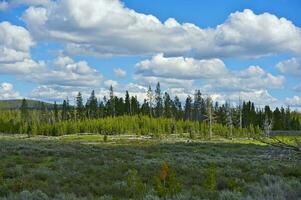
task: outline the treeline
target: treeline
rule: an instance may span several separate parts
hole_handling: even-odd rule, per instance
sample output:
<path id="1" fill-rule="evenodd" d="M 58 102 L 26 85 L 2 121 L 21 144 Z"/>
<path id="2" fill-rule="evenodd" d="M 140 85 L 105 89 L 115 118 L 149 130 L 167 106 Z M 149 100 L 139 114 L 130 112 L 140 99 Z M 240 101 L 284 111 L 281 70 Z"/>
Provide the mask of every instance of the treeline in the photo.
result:
<path id="1" fill-rule="evenodd" d="M 14 123 L 10 120 L 0 119 L 0 132 L 10 133 L 14 134 L 16 133 L 32 135 L 43 135 L 56 136 L 68 134 L 85 133 L 91 133 L 109 135 L 125 134 L 146 135 L 156 137 L 172 134 L 185 134 L 192 138 L 210 138 L 213 136 L 218 136 L 227 138 L 240 137 L 250 137 L 260 133 L 262 131 L 257 127 L 250 126 L 247 128 L 234 128 L 215 123 L 211 126 L 207 123 L 194 121 L 182 120 L 175 120 L 171 118 L 152 118 L 148 116 L 136 115 L 132 116 L 126 116 L 108 117 L 97 119 L 86 119 L 78 121 L 62 121 L 50 123 L 41 123 L 37 121 L 33 121 L 29 123 L 16 122 Z M 214 135 L 209 135 L 211 130 Z"/>
<path id="2" fill-rule="evenodd" d="M 153 134 L 190 132 L 203 135 L 207 134 L 241 135 L 246 130 L 252 133 L 262 130 L 300 130 L 300 117 L 298 113 L 292 111 L 288 108 L 277 108 L 273 110 L 268 106 L 261 108 L 256 108 L 253 102 L 243 102 L 233 107 L 229 102 L 220 105 L 218 102 L 213 102 L 210 97 L 205 97 L 201 94 L 200 90 L 196 90 L 193 96 L 187 96 L 184 105 L 176 95 L 173 99 L 167 92 L 161 93 L 160 83 L 158 83 L 154 91 L 149 87 L 145 98 L 143 102 L 139 102 L 136 96 L 131 96 L 127 90 L 124 97 L 117 97 L 114 93 L 112 85 L 109 90 L 109 97 L 105 96 L 102 100 L 98 100 L 93 91 L 85 103 L 80 91 L 76 97 L 75 105 L 70 105 L 69 99 L 64 100 L 59 106 L 54 102 L 53 110 L 41 103 L 38 109 L 32 110 L 28 109 L 27 101 L 23 99 L 20 110 L 12 110 L 0 111 L 0 131 L 8 133 L 26 133 L 54 135 L 83 132 L 100 133 L 110 134 L 115 133 Z"/>
<path id="3" fill-rule="evenodd" d="M 113 87 L 111 86 L 109 90 L 109 97 L 105 97 L 99 102 L 93 90 L 85 105 L 81 93 L 77 94 L 75 107 L 69 105 L 68 99 L 63 101 L 61 116 L 57 116 L 56 119 L 61 120 L 77 120 L 92 119 L 128 115 L 144 115 L 157 118 L 163 117 L 168 118 L 172 118 L 178 120 L 185 120 L 205 122 L 211 120 L 212 122 L 239 128 L 246 128 L 251 125 L 258 126 L 263 130 L 267 124 L 271 125 L 273 130 L 300 130 L 301 128 L 299 114 L 291 111 L 289 107 L 285 108 L 277 108 L 273 111 L 268 105 L 263 108 L 256 108 L 253 102 L 241 102 L 235 108 L 228 102 L 220 105 L 218 102 L 213 102 L 209 97 L 205 97 L 201 94 L 200 90 L 196 90 L 193 96 L 188 95 L 183 105 L 178 96 L 172 98 L 167 92 L 161 93 L 160 83 L 158 82 L 154 91 L 149 87 L 145 98 L 143 102 L 139 102 L 136 96 L 131 96 L 127 90 L 124 97 L 118 97 L 114 95 Z"/>

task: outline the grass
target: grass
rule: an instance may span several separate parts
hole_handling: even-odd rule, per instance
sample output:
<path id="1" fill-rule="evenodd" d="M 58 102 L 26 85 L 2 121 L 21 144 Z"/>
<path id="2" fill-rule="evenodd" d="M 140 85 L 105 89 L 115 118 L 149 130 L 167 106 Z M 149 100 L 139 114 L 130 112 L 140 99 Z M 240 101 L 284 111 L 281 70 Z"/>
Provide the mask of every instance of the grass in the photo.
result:
<path id="1" fill-rule="evenodd" d="M 301 173 L 300 162 L 287 160 L 281 160 L 276 156 L 270 156 L 271 147 L 250 139 L 232 140 L 224 140 L 217 138 L 212 141 L 191 140 L 187 138 L 174 135 L 168 138 L 148 138 L 132 136 L 109 136 L 105 143 L 102 135 L 72 135 L 57 137 L 40 137 L 28 138 L 20 136 L 0 136 L 0 155 L 1 159 L 0 166 L 0 199 L 22 199 L 25 195 L 26 199 L 128 199 L 132 198 L 128 192 L 127 177 L 130 170 L 136 170 L 139 177 L 147 188 L 138 199 L 158 199 L 154 187 L 154 178 L 158 173 L 163 160 L 169 164 L 182 188 L 181 192 L 172 197 L 166 197 L 172 199 L 298 199 L 301 195 Z"/>

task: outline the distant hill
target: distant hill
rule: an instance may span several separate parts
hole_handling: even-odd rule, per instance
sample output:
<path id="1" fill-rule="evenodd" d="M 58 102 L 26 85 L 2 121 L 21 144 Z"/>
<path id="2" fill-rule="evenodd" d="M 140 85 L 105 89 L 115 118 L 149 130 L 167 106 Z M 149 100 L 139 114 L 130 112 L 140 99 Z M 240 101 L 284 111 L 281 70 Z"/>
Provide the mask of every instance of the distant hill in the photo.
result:
<path id="1" fill-rule="evenodd" d="M 21 105 L 22 101 L 22 99 L 16 99 L 14 100 L 0 100 L 0 109 L 19 109 Z M 40 101 L 36 100 L 27 100 L 28 106 L 31 109 L 38 109 L 40 108 L 42 103 L 49 109 L 53 109 L 53 104 Z"/>

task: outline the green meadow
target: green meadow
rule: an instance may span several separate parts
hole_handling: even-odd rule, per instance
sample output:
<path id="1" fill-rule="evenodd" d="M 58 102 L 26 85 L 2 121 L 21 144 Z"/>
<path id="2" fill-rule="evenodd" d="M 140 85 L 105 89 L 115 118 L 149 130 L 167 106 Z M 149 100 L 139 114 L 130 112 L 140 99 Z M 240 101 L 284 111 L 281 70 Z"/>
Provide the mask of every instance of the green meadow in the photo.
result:
<path id="1" fill-rule="evenodd" d="M 274 148 L 251 139 L 230 139 L 214 138 L 209 141 L 191 139 L 185 135 L 171 135 L 159 138 L 154 138 L 145 136 L 123 135 L 106 136 L 98 135 L 79 134 L 54 137 L 38 136 L 29 138 L 24 135 L 1 135 L 0 140 L 0 155 L 1 159 L 0 166 L 0 199 L 46 199 L 68 200 L 121 199 L 219 199 L 225 200 L 246 199 L 301 199 L 301 167 L 300 158 L 290 152 Z M 167 173 L 167 178 L 160 182 L 162 174 Z M 292 140 L 287 135 L 286 141 Z"/>

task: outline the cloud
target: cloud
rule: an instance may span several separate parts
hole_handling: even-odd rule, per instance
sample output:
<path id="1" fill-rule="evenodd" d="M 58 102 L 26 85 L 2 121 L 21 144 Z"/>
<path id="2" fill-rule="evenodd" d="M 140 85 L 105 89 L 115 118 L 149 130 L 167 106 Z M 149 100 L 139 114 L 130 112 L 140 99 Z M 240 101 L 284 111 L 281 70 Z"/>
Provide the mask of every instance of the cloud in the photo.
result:
<path id="1" fill-rule="evenodd" d="M 227 56 L 235 55 L 254 56 L 254 57 L 259 56 L 287 52 L 299 54 L 301 53 L 301 29 L 297 27 L 290 21 L 284 18 L 279 18 L 271 13 L 265 13 L 257 15 L 252 11 L 246 8 L 243 12 L 238 12 L 232 13 L 224 23 L 216 27 L 214 36 L 216 51 Z"/>
<path id="2" fill-rule="evenodd" d="M 89 92 L 86 87 L 63 86 L 56 85 L 39 85 L 38 87 L 31 91 L 31 92 L 29 95 L 30 98 L 46 100 L 51 102 L 56 101 L 60 102 L 67 98 L 72 102 L 78 93 L 80 91 L 84 91 L 85 98 L 89 97 L 88 96 L 88 92 Z"/>
<path id="3" fill-rule="evenodd" d="M 42 6 L 46 6 L 50 4 L 50 0 L 13 0 L 5 1 L 7 0 L 3 0 L 1 1 L 0 2 L 0 11 L 3 10 L 5 10 L 16 7 L 20 5 L 27 5 Z"/>
<path id="4" fill-rule="evenodd" d="M 85 101 L 90 95 L 92 90 L 94 90 L 96 96 L 99 100 L 103 100 L 103 96 L 109 97 L 109 87 L 111 84 L 106 87 L 102 87 L 98 88 L 94 87 L 70 86 L 50 85 L 41 85 L 36 88 L 29 94 L 30 98 L 41 99 L 52 102 L 54 101 L 61 102 L 68 97 L 71 103 L 74 103 L 74 99 L 80 91 Z M 125 91 L 128 90 L 131 96 L 137 96 L 138 100 L 142 102 L 146 94 L 147 88 L 137 84 L 131 83 L 121 86 L 117 85 L 113 86 L 114 94 L 119 97 L 125 97 Z"/>
<path id="5" fill-rule="evenodd" d="M 266 90 L 260 90 L 237 92 L 238 91 L 230 92 L 226 91 L 216 92 L 208 92 L 203 88 L 193 87 L 189 89 L 187 88 L 169 88 L 161 87 L 162 91 L 162 95 L 166 90 L 171 96 L 172 99 L 177 95 L 184 105 L 185 100 L 188 95 L 193 96 L 195 89 L 200 89 L 204 97 L 210 96 L 213 100 L 218 102 L 223 103 L 230 100 L 234 104 L 238 102 L 239 98 L 245 101 L 253 101 L 258 106 L 263 106 L 268 105 L 275 106 L 279 104 L 279 100 L 274 97 Z M 98 88 L 96 87 L 69 86 L 53 85 L 41 85 L 34 89 L 29 95 L 30 98 L 40 99 L 52 102 L 54 101 L 61 102 L 68 97 L 71 103 L 74 103 L 74 100 L 79 91 L 81 92 L 85 101 L 90 95 L 92 90 L 95 90 L 96 97 L 100 100 L 102 100 L 104 96 L 108 97 L 109 93 L 108 89 L 111 84 L 108 82 L 107 86 Z M 141 104 L 146 97 L 146 95 L 148 88 L 148 86 L 141 85 L 137 83 L 129 83 L 125 85 L 117 85 L 119 84 L 113 86 L 114 94 L 119 97 L 125 97 L 125 90 L 129 91 L 130 96 L 136 96 Z"/>
<path id="6" fill-rule="evenodd" d="M 133 76 L 133 80 L 137 82 L 139 84 L 145 86 L 155 86 L 159 81 L 161 85 L 161 86 L 167 88 L 189 88 L 193 86 L 194 81 L 192 80 L 178 79 L 170 77 L 171 78 L 165 78 L 153 76 L 143 76 L 139 74 Z"/>
<path id="7" fill-rule="evenodd" d="M 274 107 L 278 105 L 279 101 L 278 99 L 274 97 L 266 90 L 257 90 L 255 91 L 247 92 L 249 91 L 240 92 L 227 92 L 213 93 L 209 94 L 213 101 L 218 101 L 216 102 L 223 103 L 227 102 L 229 103 L 233 106 L 238 105 L 239 101 L 239 100 L 244 101 L 249 101 L 253 102 L 258 106 L 263 107 L 267 105 Z"/>
<path id="8" fill-rule="evenodd" d="M 136 70 L 134 79 L 142 84 L 148 84 L 153 85 L 157 82 L 161 82 L 168 87 L 180 88 L 182 87 L 191 88 L 195 81 L 201 81 L 203 90 L 208 91 L 249 91 L 267 89 L 283 88 L 285 78 L 282 76 L 276 76 L 267 72 L 259 66 L 249 66 L 248 68 L 238 71 L 232 71 L 226 67 L 224 63 L 219 59 L 203 59 L 199 60 L 191 58 L 179 57 L 164 57 L 162 53 L 154 56 L 150 59 L 144 60 L 136 64 Z"/>
<path id="9" fill-rule="evenodd" d="M 10 83 L 4 82 L 0 84 L 0 99 L 18 99 L 22 97 L 20 95 L 19 92 L 14 91 L 13 85 Z"/>
<path id="10" fill-rule="evenodd" d="M 301 92 L 301 84 L 296 85 L 293 89 L 293 90 L 297 92 Z"/>
<path id="11" fill-rule="evenodd" d="M 72 54 L 87 54 L 95 56 L 122 55 L 131 55 L 152 54 L 162 52 L 172 56 L 181 55 L 198 57 L 247 56 L 255 57 L 281 53 L 288 53 L 301 54 L 301 33 L 300 28 L 296 26 L 290 21 L 284 18 L 279 18 L 271 13 L 256 14 L 248 8 L 241 12 L 236 12 L 229 15 L 225 22 L 213 28 L 202 28 L 190 23 L 185 23 L 181 24 L 171 17 L 162 23 L 156 16 L 139 13 L 129 8 L 118 0 L 67 0 L 65 1 L 54 1 L 50 5 L 42 7 L 31 7 L 27 9 L 23 16 L 23 18 L 29 29 L 37 39 L 61 41 L 66 44 L 66 51 Z"/>
<path id="12" fill-rule="evenodd" d="M 225 90 L 230 91 L 250 91 L 266 89 L 279 89 L 284 86 L 285 78 L 282 76 L 276 76 L 264 71 L 261 67 L 257 66 L 250 66 L 244 70 L 238 71 L 233 71 L 227 75 L 219 77 L 215 79 L 211 79 L 207 82 L 212 90 L 221 91 Z"/>
<path id="13" fill-rule="evenodd" d="M 100 86 L 105 78 L 96 70 L 90 67 L 86 61 L 82 61 L 76 62 L 69 57 L 65 56 L 61 56 L 52 62 L 36 61 L 31 58 L 30 48 L 35 44 L 29 32 L 23 27 L 13 25 L 8 22 L 0 22 L 0 73 L 14 75 L 21 79 L 31 82 L 44 85 L 82 86 Z"/>
<path id="14" fill-rule="evenodd" d="M 301 76 L 301 58 L 297 58 L 293 57 L 293 58 L 283 61 L 279 62 L 276 66 L 276 69 L 277 67 L 279 71 L 285 74 L 297 76 Z"/>
<path id="15" fill-rule="evenodd" d="M 150 85 L 154 87 L 157 82 L 160 82 L 162 87 L 173 94 L 180 96 L 182 101 L 186 98 L 187 95 L 192 95 L 195 89 L 199 89 L 205 96 L 210 95 L 215 101 L 224 102 L 228 99 L 237 102 L 240 96 L 243 100 L 249 101 L 250 100 L 259 105 L 275 104 L 280 102 L 276 98 L 269 94 L 268 89 L 280 89 L 284 87 L 285 77 L 280 75 L 273 75 L 259 66 L 250 66 L 244 69 L 235 71 L 231 70 L 219 59 L 199 59 L 180 57 L 164 57 L 163 54 L 158 54 L 149 59 L 140 62 L 136 64 L 136 72 L 133 78 L 138 84 L 146 86 Z"/>
<path id="16" fill-rule="evenodd" d="M 45 63 L 46 62 L 42 61 L 37 62 L 31 59 L 23 59 L 25 60 L 15 62 L 7 63 L 0 63 L 0 72 L 4 74 L 10 74 L 22 77 L 27 74 L 27 75 L 35 73 L 38 73 L 45 68 Z"/>
<path id="17" fill-rule="evenodd" d="M 275 106 L 279 104 L 279 100 L 271 95 L 268 90 L 262 89 L 250 91 L 221 91 L 217 92 L 205 90 L 207 89 L 203 87 L 192 86 L 191 88 L 171 88 L 161 87 L 162 95 L 165 91 L 170 94 L 172 98 L 178 96 L 182 103 L 183 106 L 188 95 L 193 96 L 196 89 L 200 89 L 202 94 L 205 98 L 209 96 L 211 97 L 213 101 L 216 101 L 220 103 L 224 103 L 229 100 L 234 104 L 238 103 L 239 99 L 246 101 L 250 101 L 254 102 L 258 106 L 263 106 L 268 105 Z M 137 84 L 128 84 L 125 88 L 132 94 L 138 95 L 141 102 L 143 102 L 143 99 L 146 98 L 146 94 L 148 87 Z M 117 89 L 122 96 L 125 89 Z M 131 88 L 130 85 L 135 85 Z M 140 89 L 134 89 L 138 87 Z M 154 86 L 152 89 L 155 90 Z"/>
<path id="18" fill-rule="evenodd" d="M 222 60 L 218 59 L 209 59 L 197 60 L 192 58 L 178 57 L 169 57 L 171 58 L 166 57 L 162 54 L 157 54 L 150 59 L 142 61 L 135 65 L 137 70 L 136 73 L 145 76 L 153 76 L 166 78 L 185 79 L 215 78 L 228 73 L 225 65 Z"/>
<path id="19" fill-rule="evenodd" d="M 106 88 L 110 88 L 112 86 L 114 88 L 118 86 L 118 82 L 113 80 L 107 80 L 104 82 L 104 86 L 105 84 Z"/>
<path id="20" fill-rule="evenodd" d="M 256 103 L 256 105 L 260 106 L 271 105 L 269 106 L 276 105 L 276 103 L 279 103 L 279 100 L 271 95 L 267 90 L 262 89 L 260 90 L 253 91 L 247 92 L 238 92 L 231 94 L 229 98 L 234 101 L 238 102 L 239 98 L 245 101 L 251 101 Z"/>
<path id="21" fill-rule="evenodd" d="M 51 95 L 53 91 L 61 92 L 62 96 L 80 89 L 102 88 L 112 84 L 116 87 L 116 92 L 122 91 L 127 87 L 122 87 L 114 80 L 106 80 L 99 71 L 90 66 L 86 61 L 74 61 L 70 55 L 112 56 L 117 55 L 151 55 L 152 57 L 136 64 L 136 72 L 133 77 L 133 84 L 142 90 L 149 85 L 155 86 L 156 82 L 160 82 L 163 88 L 183 96 L 192 93 L 194 89 L 200 88 L 205 93 L 215 94 L 217 99 L 234 96 L 240 92 L 246 94 L 246 98 L 261 97 L 271 101 L 276 100 L 268 93 L 268 89 L 278 89 L 283 87 L 285 78 L 279 75 L 274 75 L 266 71 L 259 66 L 251 66 L 243 70 L 234 71 L 227 68 L 221 59 L 225 57 L 257 57 L 284 53 L 294 54 L 295 58 L 279 63 L 278 69 L 283 73 L 298 74 L 300 69 L 301 39 L 301 30 L 287 19 L 278 17 L 269 13 L 256 14 L 248 9 L 232 13 L 225 21 L 216 27 L 202 28 L 190 23 L 180 23 L 171 17 L 162 23 L 156 16 L 139 13 L 127 7 L 119 0 L 67 0 L 63 1 L 31 0 L 13 0 L 11 1 L 1 1 L 0 6 L 6 9 L 23 4 L 30 5 L 22 17 L 26 24 L 27 29 L 4 22 L 0 22 L 0 73 L 13 75 L 40 85 L 36 90 L 35 95 L 39 90 L 43 95 L 47 89 Z M 64 55 L 53 61 L 39 61 L 31 58 L 30 50 L 37 41 L 57 42 L 65 46 Z M 126 71 L 118 68 L 113 71 L 118 78 L 126 77 Z M 137 93 L 142 97 L 142 92 Z"/>
<path id="22" fill-rule="evenodd" d="M 5 1 L 0 1 L 0 12 L 2 10 L 6 10 L 8 7 L 8 3 Z"/>
<path id="23" fill-rule="evenodd" d="M 121 78 L 122 78 L 126 77 L 127 73 L 126 71 L 120 68 L 116 68 L 115 70 L 114 68 L 114 73 L 116 77 Z"/>
<path id="24" fill-rule="evenodd" d="M 68 50 L 74 53 L 85 52 L 92 54 L 110 55 L 117 54 L 121 55 L 146 54 L 151 53 L 165 49 L 171 52 L 185 51 L 190 49 L 188 42 L 189 38 L 184 29 L 175 27 L 174 20 L 169 19 L 166 23 L 162 23 L 154 16 L 141 14 L 127 8 L 119 0 L 94 0 L 90 1 L 86 0 L 81 1 L 69 0 L 64 1 L 53 2 L 51 6 L 43 8 L 39 7 L 31 7 L 24 13 L 23 17 L 29 28 L 37 38 L 49 38 L 67 43 Z M 187 26 L 187 29 L 194 29 L 191 27 Z M 147 37 L 148 42 L 144 42 Z M 91 34 L 86 34 L 88 32 Z"/>
<path id="25" fill-rule="evenodd" d="M 8 22 L 0 22 L 0 74 L 9 74 L 22 76 L 26 74 L 35 73 L 39 72 L 41 70 L 45 67 L 45 63 L 42 61 L 37 62 L 32 59 L 30 53 L 30 48 L 35 44 L 29 32 L 24 28 L 20 26 L 13 25 Z"/>
<path id="26" fill-rule="evenodd" d="M 99 86 L 103 83 L 104 79 L 101 73 L 100 73 L 95 69 L 89 66 L 86 61 L 82 61 L 76 62 L 69 57 L 65 56 L 60 56 L 51 63 L 49 64 L 52 65 L 53 63 L 53 68 L 48 67 L 43 70 L 37 73 L 29 74 L 24 78 L 30 81 L 43 85 L 51 85 L 72 86 Z"/>
<path id="27" fill-rule="evenodd" d="M 301 96 L 293 96 L 295 97 L 287 98 L 286 99 L 286 104 L 293 107 L 301 107 Z"/>
<path id="28" fill-rule="evenodd" d="M 9 63 L 18 61 L 22 61 L 25 59 L 29 59 L 30 57 L 30 49 L 34 44 L 33 40 L 29 32 L 24 28 L 20 26 L 16 26 L 9 23 L 10 22 L 3 21 L 5 22 L 0 22 L 0 64 L 3 63 Z"/>
<path id="29" fill-rule="evenodd" d="M 79 86 L 99 86 L 103 84 L 104 78 L 97 70 L 89 66 L 87 62 L 82 60 L 82 61 L 75 62 L 72 58 L 65 56 L 60 56 L 55 60 L 51 62 L 41 61 L 36 61 L 31 58 L 30 48 L 35 44 L 29 32 L 23 27 L 12 25 L 8 22 L 0 22 L 0 73 L 14 75 L 19 79 L 26 80 L 33 83 L 45 85 Z"/>

